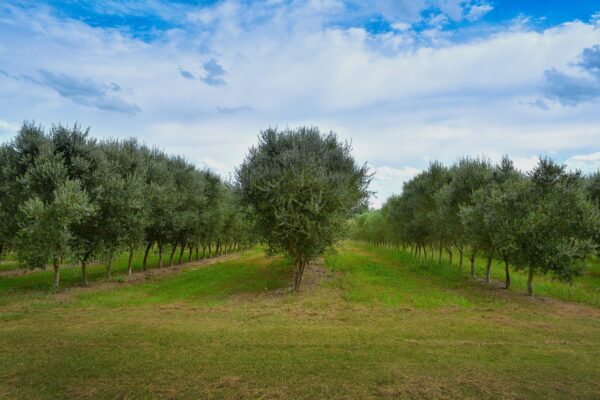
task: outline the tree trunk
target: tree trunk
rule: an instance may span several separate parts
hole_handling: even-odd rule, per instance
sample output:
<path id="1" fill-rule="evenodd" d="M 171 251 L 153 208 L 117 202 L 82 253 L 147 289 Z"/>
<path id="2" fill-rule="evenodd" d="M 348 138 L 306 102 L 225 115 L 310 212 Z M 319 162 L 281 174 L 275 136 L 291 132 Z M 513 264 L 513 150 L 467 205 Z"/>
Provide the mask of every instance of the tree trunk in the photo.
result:
<path id="1" fill-rule="evenodd" d="M 510 287 L 511 281 L 510 276 L 509 261 L 508 257 L 504 257 L 505 265 L 505 289 L 509 289 Z"/>
<path id="2" fill-rule="evenodd" d="M 132 261 L 134 253 L 134 249 L 132 246 L 130 249 L 128 260 L 128 275 L 131 276 L 132 272 Z"/>
<path id="3" fill-rule="evenodd" d="M 423 245 L 422 248 L 423 246 L 424 260 L 427 260 L 427 246 Z"/>
<path id="4" fill-rule="evenodd" d="M 159 244 L 159 258 L 158 267 L 161 268 L 163 267 L 163 245 L 161 244 Z"/>
<path id="5" fill-rule="evenodd" d="M 440 264 L 442 260 L 443 244 L 442 240 L 441 239 L 439 242 L 439 257 L 438 261 Z"/>
<path id="6" fill-rule="evenodd" d="M 301 258 L 295 262 L 294 286 L 293 290 L 295 291 L 293 292 L 298 292 L 300 285 L 302 281 L 303 275 L 306 266 L 309 263 Z"/>
<path id="7" fill-rule="evenodd" d="M 87 262 L 84 260 L 81 261 L 82 277 L 82 285 L 86 287 L 88 286 L 87 267 Z"/>
<path id="8" fill-rule="evenodd" d="M 177 245 L 174 245 L 170 254 L 169 263 L 168 261 L 168 266 L 172 266 L 173 262 L 173 260 L 174 254 L 177 248 Z"/>
<path id="9" fill-rule="evenodd" d="M 112 280 L 111 269 L 112 271 L 112 255 L 107 261 L 106 270 L 107 280 L 110 281 Z"/>
<path id="10" fill-rule="evenodd" d="M 182 262 L 183 254 L 185 249 L 185 245 L 181 245 L 179 256 L 178 264 L 181 264 Z"/>
<path id="11" fill-rule="evenodd" d="M 53 263 L 54 273 L 54 288 L 57 289 L 59 288 L 60 280 L 60 266 L 59 259 L 57 258 L 55 258 Z"/>
<path id="12" fill-rule="evenodd" d="M 464 252 L 463 248 L 459 248 L 459 269 L 462 273 L 463 263 L 464 256 Z"/>
<path id="13" fill-rule="evenodd" d="M 148 243 L 145 250 L 143 261 L 143 270 L 146 271 L 147 269 L 147 260 L 148 254 L 152 245 L 152 243 Z"/>
<path id="14" fill-rule="evenodd" d="M 212 255 L 212 252 L 211 245 L 209 242 L 208 247 L 208 257 L 209 259 Z"/>
<path id="15" fill-rule="evenodd" d="M 533 296 L 533 292 L 532 283 L 534 274 L 534 270 L 533 267 L 529 267 L 528 275 L 527 288 L 527 293 L 529 296 Z"/>
<path id="16" fill-rule="evenodd" d="M 197 246 L 195 246 L 195 259 L 198 260 L 199 260 L 199 247 Z"/>
<path id="17" fill-rule="evenodd" d="M 470 257 L 470 272 L 471 278 L 473 278 L 475 273 L 475 253 L 472 253 Z"/>
<path id="18" fill-rule="evenodd" d="M 193 253 L 193 245 L 189 245 L 188 247 L 189 251 L 188 262 L 191 262 L 192 261 Z"/>
<path id="19" fill-rule="evenodd" d="M 203 245 L 202 248 L 202 254 L 203 252 L 202 258 L 206 259 L 207 258 L 206 251 L 206 245 Z"/>
<path id="20" fill-rule="evenodd" d="M 486 282 L 490 283 L 491 268 L 492 260 L 492 256 L 488 255 L 486 265 Z"/>
<path id="21" fill-rule="evenodd" d="M 453 258 L 453 252 L 448 248 L 446 248 L 446 250 L 449 255 L 449 265 L 452 266 Z"/>

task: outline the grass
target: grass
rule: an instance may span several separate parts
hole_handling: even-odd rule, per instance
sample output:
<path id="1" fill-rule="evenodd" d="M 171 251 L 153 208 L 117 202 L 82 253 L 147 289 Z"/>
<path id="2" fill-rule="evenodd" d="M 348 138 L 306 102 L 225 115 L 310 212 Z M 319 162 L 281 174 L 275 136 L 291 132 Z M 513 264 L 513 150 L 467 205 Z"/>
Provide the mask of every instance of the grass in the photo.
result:
<path id="1" fill-rule="evenodd" d="M 589 304 L 600 308 L 600 261 L 596 259 L 589 259 L 586 272 L 581 277 L 576 277 L 572 283 L 565 283 L 554 279 L 549 275 L 545 276 L 536 274 L 533 281 L 534 295 L 547 296 L 563 300 Z M 452 267 L 448 266 L 449 255 L 444 251 L 442 258 L 442 265 L 439 264 L 437 249 L 433 260 L 429 260 L 419 263 L 406 251 L 377 247 L 371 247 L 380 257 L 385 257 L 386 261 L 410 265 L 422 272 L 429 271 L 430 279 L 433 275 L 439 277 L 443 275 L 459 281 L 466 280 L 470 271 L 470 261 L 468 257 L 470 253 L 465 254 L 462 274 L 458 267 L 458 255 L 454 254 Z M 511 265 L 511 290 L 520 293 L 525 293 L 527 285 L 527 273 L 523 271 L 517 271 Z M 491 270 L 491 278 L 503 283 L 505 278 L 503 261 L 494 259 Z M 485 268 L 486 260 L 480 256 L 475 259 L 475 275 L 481 278 L 485 277 Z M 357 244 L 358 247 L 369 247 L 368 245 Z"/>
<path id="2" fill-rule="evenodd" d="M 44 270 L 24 270 L 24 272 L 33 272 L 20 275 L 18 274 L 0 277 L 0 296 L 6 292 L 16 291 L 20 292 L 25 291 L 53 291 L 53 271 L 51 266 Z M 80 265 L 72 263 L 61 266 L 60 275 L 60 284 L 63 289 L 80 285 L 82 279 Z M 112 270 L 113 279 L 120 280 L 127 273 L 128 253 L 122 253 L 113 261 Z M 105 280 L 106 274 L 105 265 L 100 262 L 94 262 L 87 266 L 88 282 L 95 282 Z M 143 250 L 139 250 L 134 253 L 132 261 L 132 271 L 139 272 L 143 270 L 143 258 L 144 254 Z M 157 248 L 155 246 L 149 253 L 147 264 L 147 268 L 154 268 L 158 267 L 158 261 L 159 257 Z M 9 258 L 0 265 L 0 272 L 19 269 L 19 264 L 13 259 Z M 167 265 L 170 254 L 170 248 L 165 248 L 163 256 L 163 265 Z M 178 261 L 179 250 L 174 257 L 174 264 Z M 183 258 L 185 262 L 188 258 L 188 252 L 186 251 Z"/>
<path id="3" fill-rule="evenodd" d="M 423 399 L 456 398 L 481 399 L 592 399 L 600 396 L 600 345 L 600 310 L 593 306 L 527 296 L 474 283 L 456 271 L 418 263 L 406 254 L 350 243 L 323 259 L 328 277 L 318 284 L 312 269 L 300 294 L 286 292 L 292 277 L 288 261 L 281 259 L 267 259 L 258 248 L 223 262 L 169 276 L 156 277 L 139 285 L 118 284 L 54 292 L 26 289 L 0 291 L 0 398 L 45 399 L 181 398 L 234 399 L 390 398 Z"/>

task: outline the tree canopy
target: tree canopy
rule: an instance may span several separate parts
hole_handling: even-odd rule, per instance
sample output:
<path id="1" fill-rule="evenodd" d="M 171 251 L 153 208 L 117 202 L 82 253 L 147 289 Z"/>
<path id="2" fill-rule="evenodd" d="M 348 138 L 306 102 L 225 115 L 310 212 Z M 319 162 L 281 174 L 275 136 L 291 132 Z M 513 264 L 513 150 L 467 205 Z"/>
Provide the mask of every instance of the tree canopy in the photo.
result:
<path id="1" fill-rule="evenodd" d="M 362 205 L 367 200 L 370 177 L 366 166 L 359 166 L 352 156 L 350 143 L 340 141 L 334 133 L 324 133 L 313 127 L 302 127 L 295 129 L 268 129 L 260 133 L 258 145 L 251 148 L 244 161 L 237 171 L 237 182 L 243 203 L 250 206 L 255 216 L 258 230 L 270 253 L 284 253 L 290 256 L 294 265 L 294 290 L 298 290 L 306 265 L 333 245 L 341 236 L 347 220 L 354 209 Z"/>

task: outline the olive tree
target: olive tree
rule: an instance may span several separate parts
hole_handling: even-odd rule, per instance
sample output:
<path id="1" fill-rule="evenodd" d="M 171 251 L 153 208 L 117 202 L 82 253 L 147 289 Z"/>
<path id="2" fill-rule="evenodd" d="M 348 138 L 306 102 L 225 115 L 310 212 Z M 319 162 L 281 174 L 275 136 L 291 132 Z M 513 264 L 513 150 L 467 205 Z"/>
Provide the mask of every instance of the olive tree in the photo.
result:
<path id="1" fill-rule="evenodd" d="M 517 268 L 527 270 L 528 274 L 527 293 L 533 295 L 532 281 L 535 273 L 550 273 L 558 279 L 570 281 L 584 271 L 586 258 L 594 251 L 593 238 L 597 235 L 599 224 L 598 210 L 589 199 L 585 189 L 584 182 L 579 172 L 572 173 L 566 171 L 566 167 L 546 158 L 542 158 L 536 167 L 529 175 L 529 184 L 526 190 L 525 212 L 515 231 L 517 248 L 515 260 Z"/>
<path id="2" fill-rule="evenodd" d="M 368 198 L 369 193 L 367 189 L 370 177 L 366 166 L 359 166 L 351 155 L 351 144 L 339 140 L 335 133 L 323 133 L 316 127 L 301 127 L 296 129 L 281 130 L 270 128 L 260 133 L 258 146 L 251 147 L 242 165 L 237 169 L 236 174 L 242 201 L 250 205 L 256 215 L 257 227 L 270 253 L 285 253 L 293 259 L 294 273 L 293 291 L 298 291 L 307 264 L 334 244 L 340 236 L 353 209 Z"/>
<path id="3" fill-rule="evenodd" d="M 60 262 L 66 256 L 71 255 L 74 235 L 74 225 L 93 214 L 94 209 L 89 200 L 87 193 L 82 189 L 79 181 L 68 179 L 66 169 L 61 158 L 48 146 L 38 157 L 23 178 L 24 185 L 32 196 L 20 206 L 19 255 L 20 259 L 27 262 L 31 266 L 43 266 L 50 261 L 54 269 L 54 287 L 58 289 Z"/>

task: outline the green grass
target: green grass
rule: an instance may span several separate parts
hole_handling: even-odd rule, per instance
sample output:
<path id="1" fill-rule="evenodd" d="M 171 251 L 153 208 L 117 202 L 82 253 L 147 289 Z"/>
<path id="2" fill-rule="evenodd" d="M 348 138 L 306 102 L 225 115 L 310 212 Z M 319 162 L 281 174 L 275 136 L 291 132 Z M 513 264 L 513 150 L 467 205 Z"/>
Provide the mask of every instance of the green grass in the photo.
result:
<path id="1" fill-rule="evenodd" d="M 0 276 L 0 297 L 4 292 L 17 291 L 53 291 L 53 271 L 51 266 L 44 270 L 33 270 L 25 269 L 26 274 L 20 275 Z M 67 288 L 80 285 L 82 278 L 80 265 L 71 263 L 62 266 L 60 272 L 60 287 Z M 127 273 L 128 253 L 121 253 L 113 262 L 112 269 L 112 275 L 113 279 L 118 280 Z M 94 262 L 87 266 L 88 280 L 90 282 L 102 281 L 106 279 L 106 272 L 105 265 L 100 262 Z M 144 254 L 143 250 L 139 250 L 134 253 L 134 257 L 132 261 L 132 271 L 139 272 L 143 270 L 143 258 Z M 150 251 L 147 262 L 147 268 L 154 268 L 158 267 L 159 254 L 156 246 Z M 19 269 L 18 262 L 14 261 L 6 261 L 7 267 L 0 271 Z M 163 265 L 167 265 L 170 254 L 170 248 L 167 247 L 164 251 L 163 258 Z M 177 250 L 173 260 L 175 264 L 178 260 L 179 250 Z M 186 251 L 182 260 L 187 261 L 188 257 L 188 252 Z"/>
<path id="2" fill-rule="evenodd" d="M 6 255 L 2 254 L 0 257 L 0 272 L 5 271 L 9 271 L 19 269 L 20 267 L 19 263 L 13 255 Z"/>
<path id="3" fill-rule="evenodd" d="M 132 398 L 249 399 L 378 398 L 433 399 L 592 399 L 600 396 L 600 309 L 588 305 L 535 298 L 473 282 L 456 271 L 433 263 L 421 265 L 406 254 L 349 243 L 323 260 L 330 277 L 317 285 L 310 270 L 300 294 L 286 292 L 292 277 L 288 261 L 281 259 L 267 259 L 258 248 L 230 260 L 153 279 L 138 285 L 117 284 L 57 292 L 31 289 L 0 291 L 0 398 L 45 399 L 79 398 L 96 399 Z"/>
<path id="4" fill-rule="evenodd" d="M 581 277 L 576 277 L 572 283 L 567 283 L 556 280 L 549 276 L 535 274 L 533 282 L 534 295 L 547 296 L 568 301 L 584 303 L 600 307 L 600 261 L 596 259 L 588 260 L 586 272 Z M 433 260 L 419 262 L 406 251 L 392 249 L 384 247 L 377 247 L 361 244 L 355 244 L 359 248 L 369 248 L 371 252 L 376 252 L 379 258 L 384 258 L 389 262 L 403 264 L 422 274 L 427 274 L 429 279 L 440 279 L 465 280 L 470 274 L 470 261 L 468 257 L 470 253 L 465 254 L 462 274 L 458 267 L 458 255 L 454 254 L 452 268 L 448 264 L 448 254 L 444 252 L 441 265 L 439 264 L 437 249 Z M 526 293 L 527 277 L 526 272 L 516 270 L 511 265 L 511 290 L 520 293 Z M 495 259 L 492 264 L 491 278 L 503 283 L 505 278 L 504 269 L 504 263 Z M 475 275 L 481 278 L 485 278 L 485 268 L 486 260 L 480 256 L 475 259 Z"/>

